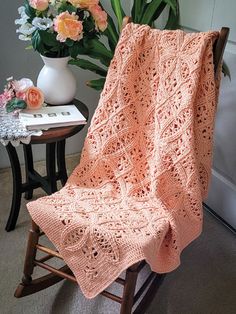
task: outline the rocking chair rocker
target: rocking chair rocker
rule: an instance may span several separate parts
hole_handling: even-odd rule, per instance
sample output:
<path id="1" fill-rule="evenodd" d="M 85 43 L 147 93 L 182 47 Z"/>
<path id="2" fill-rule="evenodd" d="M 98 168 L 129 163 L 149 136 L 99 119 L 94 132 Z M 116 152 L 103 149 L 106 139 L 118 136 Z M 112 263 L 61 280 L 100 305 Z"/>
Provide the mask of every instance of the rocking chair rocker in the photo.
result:
<path id="1" fill-rule="evenodd" d="M 32 226 L 29 235 L 28 244 L 24 268 L 24 275 L 22 281 L 17 288 L 15 292 L 15 297 L 20 298 L 37 292 L 51 286 L 64 279 L 67 279 L 73 282 L 77 282 L 73 274 L 67 265 L 64 266 L 59 269 L 53 267 L 44 262 L 50 259 L 55 258 L 63 260 L 62 256 L 55 250 L 49 248 L 39 243 L 39 238 L 44 235 L 34 221 L 32 221 Z M 150 274 L 144 282 L 140 289 L 135 293 L 135 288 L 138 274 L 146 264 L 144 260 L 133 265 L 127 269 L 125 279 L 119 278 L 115 280 L 118 284 L 124 286 L 122 298 L 107 291 L 104 291 L 100 294 L 121 304 L 120 313 L 123 314 L 131 314 L 133 309 L 135 314 L 144 313 L 147 308 L 150 304 L 164 278 L 165 274 L 162 275 L 152 272 Z M 223 27 L 219 33 L 219 36 L 215 43 L 214 50 L 214 62 L 215 74 L 219 69 L 230 29 Z M 37 266 L 46 270 L 50 273 L 42 277 L 33 280 L 31 276 L 36 266 Z M 40 251 L 46 254 L 43 258 L 36 258 L 37 251 Z M 131 20 L 126 16 L 123 23 L 123 27 Z M 133 308 L 136 303 L 139 303 L 135 310 Z"/>

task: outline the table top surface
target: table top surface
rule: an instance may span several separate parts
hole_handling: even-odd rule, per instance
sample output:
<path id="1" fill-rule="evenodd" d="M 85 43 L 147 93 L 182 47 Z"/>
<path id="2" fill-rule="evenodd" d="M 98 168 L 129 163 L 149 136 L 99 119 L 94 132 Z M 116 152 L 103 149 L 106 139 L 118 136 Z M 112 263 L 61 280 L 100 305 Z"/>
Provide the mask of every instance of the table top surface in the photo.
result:
<path id="1" fill-rule="evenodd" d="M 85 125 L 77 125 L 75 126 L 69 126 L 63 127 L 51 128 L 47 130 L 44 130 L 42 135 L 40 136 L 32 136 L 31 139 L 30 143 L 33 144 L 37 144 L 50 143 L 62 140 L 72 136 L 79 132 L 84 126 Z M 89 111 L 86 105 L 80 101 L 76 99 L 74 99 L 69 105 L 74 104 L 79 110 L 88 121 L 89 114 Z"/>

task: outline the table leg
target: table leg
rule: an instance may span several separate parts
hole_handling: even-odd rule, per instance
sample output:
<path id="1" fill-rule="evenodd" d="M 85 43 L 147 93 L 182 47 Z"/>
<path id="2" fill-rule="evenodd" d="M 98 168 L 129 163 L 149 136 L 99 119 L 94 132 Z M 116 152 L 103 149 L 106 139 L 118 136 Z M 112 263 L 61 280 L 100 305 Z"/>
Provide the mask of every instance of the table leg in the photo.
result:
<path id="1" fill-rule="evenodd" d="M 62 186 L 64 186 L 68 178 L 66 169 L 65 156 L 65 142 L 66 144 L 65 138 L 64 140 L 57 142 L 57 163 L 59 176 Z"/>
<path id="2" fill-rule="evenodd" d="M 6 147 L 10 161 L 11 165 L 12 173 L 13 187 L 13 191 L 11 209 L 9 217 L 5 228 L 8 232 L 15 229 L 15 227 L 19 213 L 20 209 L 21 201 L 22 178 L 20 165 L 17 153 L 15 148 L 10 142 Z"/>
<path id="3" fill-rule="evenodd" d="M 29 185 L 29 189 L 25 192 L 25 199 L 28 200 L 32 199 L 33 195 L 33 188 L 30 188 L 30 184 L 33 182 L 30 178 L 29 175 L 30 171 L 32 173 L 34 170 L 33 161 L 32 148 L 30 144 L 26 145 L 27 144 L 23 144 L 24 155 L 25 161 L 25 165 L 26 181 Z"/>
<path id="4" fill-rule="evenodd" d="M 46 166 L 48 182 L 50 189 L 51 194 L 57 191 L 57 184 L 56 171 L 55 156 L 55 152 L 56 144 L 55 142 L 53 143 L 46 144 Z"/>

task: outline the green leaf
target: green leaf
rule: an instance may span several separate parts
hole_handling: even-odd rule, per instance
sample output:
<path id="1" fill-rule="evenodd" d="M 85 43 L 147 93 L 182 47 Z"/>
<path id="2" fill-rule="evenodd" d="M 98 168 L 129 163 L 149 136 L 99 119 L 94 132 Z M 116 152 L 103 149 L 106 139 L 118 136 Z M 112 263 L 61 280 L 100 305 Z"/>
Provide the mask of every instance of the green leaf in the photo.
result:
<path id="1" fill-rule="evenodd" d="M 177 15 L 178 9 L 178 1 L 176 0 L 162 0 L 167 4 L 168 4 L 175 15 Z"/>
<path id="2" fill-rule="evenodd" d="M 144 24 L 151 25 L 156 11 L 162 2 L 162 0 L 152 0 L 152 2 L 148 3 L 145 11 L 140 22 L 142 24 Z"/>
<path id="3" fill-rule="evenodd" d="M 95 36 L 93 35 L 97 33 L 96 29 L 95 31 L 94 20 L 91 15 L 90 16 L 84 19 L 83 22 L 83 28 L 84 32 L 90 35 L 90 32 L 92 36 Z"/>
<path id="4" fill-rule="evenodd" d="M 102 90 L 104 86 L 105 82 L 105 78 L 100 78 L 102 79 L 92 80 L 87 82 L 87 86 L 88 86 L 96 90 Z"/>
<path id="5" fill-rule="evenodd" d="M 36 18 L 36 10 L 32 8 L 29 4 L 27 0 L 24 0 L 24 4 L 25 10 L 26 15 L 30 17 L 29 18 L 32 20 L 35 16 Z"/>
<path id="6" fill-rule="evenodd" d="M 139 23 L 141 17 L 143 12 L 143 9 L 146 3 L 144 2 L 146 1 L 140 0 L 134 0 L 133 3 L 133 5 L 131 13 L 132 19 L 134 23 Z"/>
<path id="7" fill-rule="evenodd" d="M 70 13 L 71 13 L 75 12 L 76 14 L 77 8 L 72 5 L 65 2 L 61 4 L 58 9 L 58 13 L 61 13 L 67 11 Z"/>
<path id="8" fill-rule="evenodd" d="M 84 47 L 83 41 L 78 41 L 80 42 L 74 42 L 74 45 L 71 47 L 69 47 L 69 53 L 71 57 L 75 59 L 79 54 L 86 55 L 87 53 L 87 48 Z"/>
<path id="9" fill-rule="evenodd" d="M 111 60 L 111 59 L 101 55 L 97 54 L 95 50 L 94 52 L 87 53 L 86 55 L 87 55 L 92 58 L 99 60 L 101 63 L 107 67 L 109 67 Z"/>
<path id="10" fill-rule="evenodd" d="M 158 19 L 160 15 L 161 15 L 167 4 L 164 2 L 162 2 L 159 6 L 155 12 L 155 14 L 153 16 L 153 22 Z"/>
<path id="11" fill-rule="evenodd" d="M 35 50 L 42 54 L 43 54 L 44 50 L 43 44 L 41 38 L 40 34 L 38 30 L 37 30 L 33 33 L 32 37 L 31 42 L 32 40 L 32 45 L 34 49 Z"/>
<path id="12" fill-rule="evenodd" d="M 81 59 L 77 59 L 75 60 L 71 60 L 70 59 L 69 64 L 77 66 L 85 70 L 88 70 L 94 72 L 99 75 L 106 77 L 108 71 L 95 64 L 87 60 Z"/>
<path id="13" fill-rule="evenodd" d="M 9 101 L 6 105 L 7 113 L 12 112 L 17 109 L 25 109 L 27 106 L 26 102 L 24 100 L 16 98 L 13 98 L 13 99 Z"/>
<path id="14" fill-rule="evenodd" d="M 55 47 L 50 48 L 50 51 L 54 52 L 58 52 L 58 46 L 53 46 Z"/>
<path id="15" fill-rule="evenodd" d="M 110 63 L 112 58 L 113 58 L 113 53 L 105 47 L 105 45 L 101 43 L 98 39 L 90 39 L 86 41 L 84 41 L 84 44 L 86 49 L 86 53 L 85 54 L 93 58 L 100 60 L 101 63 L 107 66 L 109 66 Z"/>
<path id="16" fill-rule="evenodd" d="M 51 33 L 40 30 L 38 30 L 38 32 L 40 36 L 40 38 L 44 44 L 50 47 L 55 47 L 55 46 L 59 47 L 60 45 L 60 43 L 56 38 L 57 35 L 55 33 Z"/>
<path id="17" fill-rule="evenodd" d="M 119 31 L 120 31 L 122 27 L 123 19 L 125 15 L 123 8 L 122 8 L 120 0 L 111 0 L 111 2 L 112 8 L 117 18 L 118 23 L 118 27 Z"/>
<path id="18" fill-rule="evenodd" d="M 93 50 L 90 52 L 94 52 L 104 56 L 111 59 L 113 58 L 113 53 L 109 50 L 106 47 L 106 46 L 97 39 L 92 39 L 88 41 L 88 47 Z"/>
<path id="19" fill-rule="evenodd" d="M 75 41 L 69 38 L 67 38 L 65 42 L 65 43 L 68 47 L 72 47 L 74 45 Z"/>
<path id="20" fill-rule="evenodd" d="M 105 30 L 103 34 L 108 38 L 108 41 L 110 49 L 114 52 L 115 49 L 119 39 L 119 35 L 118 34 L 114 23 L 111 17 L 108 14 L 108 26 L 106 30 Z"/>
<path id="21" fill-rule="evenodd" d="M 165 26 L 165 29 L 177 29 L 179 26 L 179 8 L 177 3 L 177 9 L 176 9 L 177 11 L 176 12 L 172 10 L 172 9 L 170 6 L 169 13 L 169 14 L 167 22 Z"/>

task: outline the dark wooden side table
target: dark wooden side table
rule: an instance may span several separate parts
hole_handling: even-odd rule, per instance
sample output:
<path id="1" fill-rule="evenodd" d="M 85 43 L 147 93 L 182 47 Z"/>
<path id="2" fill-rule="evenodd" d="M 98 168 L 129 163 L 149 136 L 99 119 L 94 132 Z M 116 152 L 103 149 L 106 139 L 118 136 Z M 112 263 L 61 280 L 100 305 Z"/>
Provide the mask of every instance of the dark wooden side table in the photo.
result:
<path id="1" fill-rule="evenodd" d="M 65 149 L 66 139 L 78 133 L 85 125 L 78 125 L 74 126 L 56 128 L 52 128 L 43 132 L 42 136 L 32 136 L 30 144 L 22 144 L 24 153 L 26 178 L 26 182 L 22 183 L 22 175 L 18 156 L 15 147 L 10 143 L 6 146 L 12 170 L 13 184 L 13 193 L 10 214 L 5 228 L 8 232 L 15 229 L 16 224 L 20 210 L 22 193 L 25 193 L 25 198 L 28 200 L 32 199 L 33 195 L 33 190 L 40 187 L 49 195 L 57 191 L 57 182 L 59 179 L 64 186 L 67 180 L 67 174 L 65 160 Z M 34 168 L 32 149 L 31 144 L 46 144 L 46 176 L 41 176 Z M 73 102 L 88 121 L 89 112 L 87 106 L 83 103 L 75 99 Z M 58 171 L 56 171 L 56 163 L 57 167 Z"/>

